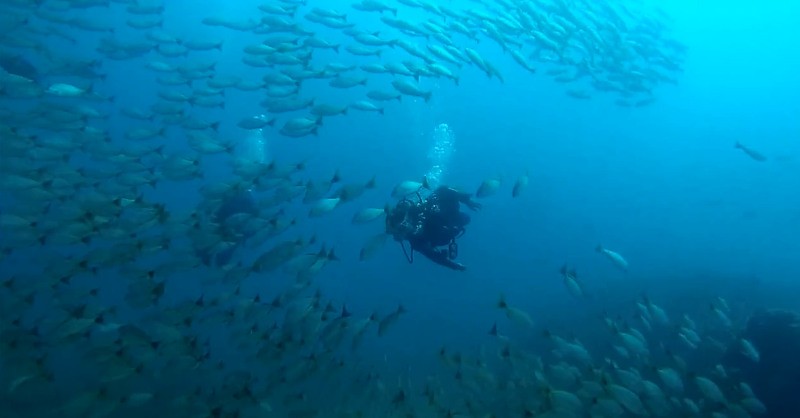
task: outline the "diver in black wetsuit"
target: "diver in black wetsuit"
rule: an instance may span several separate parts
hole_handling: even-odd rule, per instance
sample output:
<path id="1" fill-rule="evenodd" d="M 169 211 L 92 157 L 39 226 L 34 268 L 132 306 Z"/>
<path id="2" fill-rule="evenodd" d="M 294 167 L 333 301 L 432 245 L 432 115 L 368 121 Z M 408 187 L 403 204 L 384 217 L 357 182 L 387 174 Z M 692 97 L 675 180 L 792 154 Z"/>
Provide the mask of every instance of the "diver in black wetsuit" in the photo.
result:
<path id="1" fill-rule="evenodd" d="M 480 209 L 481 205 L 471 199 L 470 194 L 461 192 L 446 186 L 441 186 L 434 191 L 424 200 L 417 194 L 416 202 L 405 198 L 399 202 L 386 218 L 386 227 L 387 233 L 392 234 L 396 240 L 403 244 L 406 240 L 410 242 L 411 253 L 406 255 L 409 262 L 413 262 L 413 252 L 417 251 L 436 263 L 455 270 L 463 271 L 467 267 L 454 261 L 457 256 L 458 248 L 455 240 L 465 232 L 465 227 L 470 221 L 469 215 L 460 211 L 460 204 L 464 204 L 473 211 Z"/>
<path id="2" fill-rule="evenodd" d="M 228 226 L 227 220 L 233 216 L 238 214 L 245 213 L 255 216 L 258 212 L 257 204 L 250 190 L 233 195 L 225 200 L 215 214 L 213 220 L 215 224 L 219 225 L 219 233 L 224 240 L 238 243 L 214 254 L 207 250 L 201 250 L 197 253 L 201 258 L 204 264 L 208 266 L 223 266 L 229 264 L 235 251 L 239 248 L 239 244 L 251 236 L 252 233 Z"/>

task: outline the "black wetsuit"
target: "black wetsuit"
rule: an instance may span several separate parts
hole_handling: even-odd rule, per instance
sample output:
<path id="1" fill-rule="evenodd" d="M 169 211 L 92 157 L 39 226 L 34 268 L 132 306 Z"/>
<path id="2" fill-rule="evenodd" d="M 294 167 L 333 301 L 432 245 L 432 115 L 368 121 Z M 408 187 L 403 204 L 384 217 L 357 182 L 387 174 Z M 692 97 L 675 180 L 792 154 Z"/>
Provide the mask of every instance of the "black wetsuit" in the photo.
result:
<path id="1" fill-rule="evenodd" d="M 254 215 L 258 213 L 257 205 L 250 191 L 235 195 L 224 202 L 215 215 L 214 222 L 220 226 L 220 233 L 224 238 L 231 239 L 243 234 L 242 241 L 252 235 L 243 231 L 232 231 L 225 227 L 227 219 L 237 214 L 244 213 L 248 213 Z M 229 263 L 239 245 L 234 245 L 215 254 L 203 250 L 199 254 L 204 264 L 209 265 L 223 266 Z"/>
<path id="2" fill-rule="evenodd" d="M 465 232 L 465 227 L 470 221 L 469 215 L 460 211 L 460 203 L 476 205 L 470 200 L 470 195 L 448 187 L 443 186 L 438 188 L 424 201 L 418 204 L 411 210 L 417 213 L 410 214 L 410 218 L 419 220 L 422 226 L 408 237 L 412 251 L 418 252 L 437 264 L 457 270 L 464 270 L 465 266 L 454 261 L 457 250 L 455 239 Z"/>

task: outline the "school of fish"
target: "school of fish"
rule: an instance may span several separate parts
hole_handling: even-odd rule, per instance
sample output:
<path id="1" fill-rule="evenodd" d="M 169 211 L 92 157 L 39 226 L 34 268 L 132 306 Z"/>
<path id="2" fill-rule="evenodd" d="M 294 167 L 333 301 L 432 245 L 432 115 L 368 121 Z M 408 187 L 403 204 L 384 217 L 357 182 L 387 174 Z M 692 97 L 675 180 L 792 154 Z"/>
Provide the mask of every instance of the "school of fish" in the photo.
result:
<path id="1" fill-rule="evenodd" d="M 268 129 L 288 138 L 325 135 L 324 119 L 368 111 L 385 117 L 405 100 L 437 100 L 424 81 L 443 78 L 463 87 L 463 73 L 476 70 L 503 83 L 506 64 L 487 59 L 490 44 L 534 77 L 549 77 L 576 100 L 610 95 L 618 106 L 639 107 L 654 103 L 656 86 L 677 81 L 686 47 L 669 36 L 666 16 L 644 14 L 622 1 L 477 0 L 442 4 L 429 0 L 364 0 L 340 2 L 278 0 L 261 2 L 245 16 L 187 17 L 197 30 L 193 36 L 174 36 L 166 19 L 171 4 L 157 0 L 7 0 L 0 3 L 3 52 L 36 56 L 40 69 L 36 78 L 0 71 L 0 355 L 0 407 L 5 417 L 57 416 L 62 417 L 162 416 L 179 417 L 566 417 L 617 418 L 637 416 L 739 418 L 760 416 L 765 407 L 745 382 L 735 380 L 719 364 L 688 361 L 694 352 L 719 354 L 732 343 L 757 364 L 759 348 L 736 333 L 744 318 L 721 298 L 712 301 L 702 317 L 667 311 L 646 297 L 629 307 L 637 312 L 631 320 L 612 313 L 596 319 L 606 332 L 604 341 L 585 345 L 568 331 L 554 332 L 527 311 L 522 301 L 501 295 L 495 300 L 498 322 L 472 347 L 444 347 L 434 355 L 441 364 L 420 380 L 359 359 L 365 341 L 383 338 L 408 313 L 402 304 L 371 312 L 350 312 L 346 300 L 333 300 L 319 289 L 317 278 L 353 259 L 368 260 L 388 241 L 385 232 L 371 237 L 356 258 L 335 253 L 335 242 L 296 233 L 297 226 L 343 207 L 380 185 L 374 177 L 344 183 L 338 171 L 327 178 L 309 178 L 305 162 L 261 162 L 236 155 L 237 140 L 220 134 L 232 91 L 259 97 L 262 109 L 232 122 L 241 131 Z M 134 86 L 112 89 L 106 82 L 108 68 L 147 68 L 158 84 L 154 91 Z M 258 214 L 238 214 L 217 225 L 213 217 L 227 199 L 249 189 L 258 196 Z M 303 85 L 320 79 L 330 91 L 357 90 L 360 99 L 346 103 L 310 96 Z M 155 192 L 164 188 L 198 193 L 200 204 L 189 208 L 166 205 Z M 590 293 L 574 267 L 565 265 L 560 274 L 567 293 L 580 300 Z M 224 56 L 261 71 L 260 79 L 241 77 L 217 68 Z M 366 224 L 381 219 L 388 209 L 379 204 L 354 211 L 353 224 Z M 480 198 L 494 197 L 505 184 L 494 177 L 481 183 L 474 194 Z M 400 181 L 385 195 L 399 197 L 427 186 L 424 181 Z M 217 254 L 236 247 L 231 264 L 204 263 L 201 254 Z M 599 246 L 597 250 L 625 273 L 630 267 L 621 254 Z M 229 50 L 223 31 L 252 39 L 243 50 Z M 511 186 L 510 197 L 519 197 L 530 182 L 527 172 Z M 380 30 L 363 29 L 350 21 L 372 18 Z M 231 175 L 207 174 L 209 165 L 227 166 Z"/>

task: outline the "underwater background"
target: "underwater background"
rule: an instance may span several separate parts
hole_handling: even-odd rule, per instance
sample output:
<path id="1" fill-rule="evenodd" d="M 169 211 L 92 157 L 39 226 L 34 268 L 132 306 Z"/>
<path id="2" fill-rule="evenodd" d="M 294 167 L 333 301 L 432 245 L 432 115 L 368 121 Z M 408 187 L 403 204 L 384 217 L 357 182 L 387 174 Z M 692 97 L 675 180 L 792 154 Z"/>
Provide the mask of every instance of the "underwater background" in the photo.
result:
<path id="1" fill-rule="evenodd" d="M 536 417 L 796 417 L 800 380 L 798 300 L 800 103 L 799 7 L 783 2 L 428 0 L 185 1 L 7 0 L 1 2 L 0 87 L 0 403 L 2 416 L 383 417 L 417 416 Z M 418 256 L 411 264 L 384 225 L 382 209 L 419 189 L 424 196 L 441 184 L 469 192 L 482 204 L 458 242 L 458 260 L 467 270 L 454 272 Z M 255 201 L 255 210 L 220 209 L 244 193 Z"/>

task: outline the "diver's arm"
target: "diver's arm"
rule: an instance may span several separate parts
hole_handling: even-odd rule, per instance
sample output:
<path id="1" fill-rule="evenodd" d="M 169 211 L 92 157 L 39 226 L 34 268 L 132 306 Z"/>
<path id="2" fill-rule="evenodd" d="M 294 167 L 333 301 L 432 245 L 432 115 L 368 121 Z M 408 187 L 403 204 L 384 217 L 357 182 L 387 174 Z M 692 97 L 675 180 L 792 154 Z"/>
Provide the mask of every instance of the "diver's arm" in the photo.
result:
<path id="1" fill-rule="evenodd" d="M 440 265 L 459 271 L 464 271 L 466 267 L 449 259 L 444 251 L 438 251 L 429 245 L 422 245 L 414 246 L 412 243 L 412 249 L 420 253 L 432 261 Z"/>
<path id="2" fill-rule="evenodd" d="M 459 202 L 462 203 L 475 212 L 481 208 L 481 204 L 473 200 L 470 193 L 460 192 L 453 190 L 457 195 Z"/>
<path id="3" fill-rule="evenodd" d="M 459 202 L 464 204 L 472 210 L 476 211 L 481 208 L 481 204 L 473 200 L 470 193 L 461 192 L 451 187 L 445 186 L 441 186 L 436 189 L 435 193 L 439 195 L 441 199 L 448 200 L 455 200 Z"/>
<path id="4" fill-rule="evenodd" d="M 482 205 L 478 202 L 471 199 L 471 197 L 468 193 L 466 196 L 467 196 L 465 200 L 460 200 L 460 202 L 464 204 L 470 209 L 473 211 L 477 211 L 481 209 Z"/>

